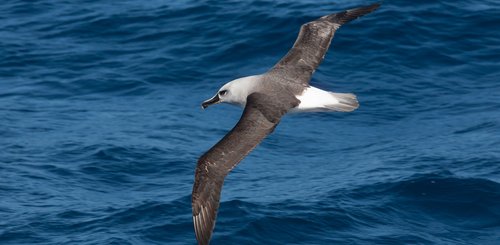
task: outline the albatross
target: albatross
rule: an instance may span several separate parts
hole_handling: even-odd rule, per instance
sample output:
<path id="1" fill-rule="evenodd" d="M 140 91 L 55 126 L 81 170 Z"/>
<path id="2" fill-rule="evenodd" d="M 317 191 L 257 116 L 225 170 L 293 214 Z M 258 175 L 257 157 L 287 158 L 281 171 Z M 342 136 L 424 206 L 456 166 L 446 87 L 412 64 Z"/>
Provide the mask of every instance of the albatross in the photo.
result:
<path id="1" fill-rule="evenodd" d="M 357 109 L 359 105 L 356 96 L 350 93 L 336 93 L 322 90 L 309 85 L 312 75 L 324 58 L 335 32 L 344 24 L 348 22 L 373 11 L 379 7 L 380 3 L 368 5 L 328 15 L 302 25 L 297 39 L 289 52 L 273 67 L 263 74 L 240 78 L 229 82 L 222 86 L 214 96 L 201 104 L 204 109 L 211 105 L 219 103 L 227 103 L 240 106 L 244 108 L 241 118 L 230 132 L 199 158 L 195 172 L 195 178 L 192 193 L 192 210 L 195 234 L 198 244 L 209 244 L 215 224 L 223 182 L 228 173 L 268 135 L 273 131 L 280 121 L 281 117 L 289 112 L 307 112 L 332 111 L 349 112 Z"/>

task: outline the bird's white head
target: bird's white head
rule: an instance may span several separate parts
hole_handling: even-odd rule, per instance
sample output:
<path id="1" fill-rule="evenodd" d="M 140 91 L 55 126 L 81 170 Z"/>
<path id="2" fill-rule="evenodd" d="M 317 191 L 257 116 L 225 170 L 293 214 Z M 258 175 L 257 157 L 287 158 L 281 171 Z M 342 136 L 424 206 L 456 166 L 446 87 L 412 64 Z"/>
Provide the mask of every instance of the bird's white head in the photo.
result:
<path id="1" fill-rule="evenodd" d="M 221 103 L 227 103 L 244 107 L 246 104 L 246 100 L 249 95 L 254 92 L 260 76 L 258 75 L 256 76 L 250 76 L 236 79 L 227 83 L 221 87 L 215 95 L 211 98 L 207 100 L 202 103 L 202 108 L 204 109 L 209 106 L 214 104 Z"/>

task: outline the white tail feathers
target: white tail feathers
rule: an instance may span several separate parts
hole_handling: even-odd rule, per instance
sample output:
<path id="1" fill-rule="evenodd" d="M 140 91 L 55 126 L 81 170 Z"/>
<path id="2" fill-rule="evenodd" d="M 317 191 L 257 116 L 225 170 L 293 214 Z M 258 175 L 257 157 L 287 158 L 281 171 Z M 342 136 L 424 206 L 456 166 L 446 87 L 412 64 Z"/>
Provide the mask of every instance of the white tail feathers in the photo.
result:
<path id="1" fill-rule="evenodd" d="M 296 97 L 302 102 L 296 107 L 291 110 L 293 112 L 309 112 L 332 111 L 349 112 L 354 110 L 358 108 L 359 104 L 355 95 L 351 93 L 335 93 L 322 90 L 311 86 L 306 89 L 301 95 Z"/>
<path id="2" fill-rule="evenodd" d="M 358 108 L 359 107 L 359 103 L 357 99 L 356 95 L 355 95 L 351 93 L 329 93 L 338 100 L 338 104 L 328 105 L 326 106 L 333 109 L 332 110 L 345 112 L 349 112 L 354 110 Z"/>

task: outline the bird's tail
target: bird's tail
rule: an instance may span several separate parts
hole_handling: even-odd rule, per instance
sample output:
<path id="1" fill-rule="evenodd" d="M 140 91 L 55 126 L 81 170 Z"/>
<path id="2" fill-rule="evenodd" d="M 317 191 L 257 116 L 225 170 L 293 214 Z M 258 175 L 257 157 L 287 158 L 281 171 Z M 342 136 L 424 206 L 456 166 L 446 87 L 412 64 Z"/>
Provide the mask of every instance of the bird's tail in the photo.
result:
<path id="1" fill-rule="evenodd" d="M 331 104 L 324 105 L 328 108 L 334 111 L 349 112 L 353 111 L 359 107 L 359 103 L 357 99 L 356 95 L 355 95 L 351 93 L 336 93 L 330 92 L 330 94 L 339 102 Z"/>
<path id="2" fill-rule="evenodd" d="M 354 110 L 358 108 L 359 104 L 355 95 L 351 93 L 336 93 L 323 90 L 310 86 L 300 95 L 296 97 L 301 103 L 290 112 L 325 112 L 332 111 L 349 112 Z"/>

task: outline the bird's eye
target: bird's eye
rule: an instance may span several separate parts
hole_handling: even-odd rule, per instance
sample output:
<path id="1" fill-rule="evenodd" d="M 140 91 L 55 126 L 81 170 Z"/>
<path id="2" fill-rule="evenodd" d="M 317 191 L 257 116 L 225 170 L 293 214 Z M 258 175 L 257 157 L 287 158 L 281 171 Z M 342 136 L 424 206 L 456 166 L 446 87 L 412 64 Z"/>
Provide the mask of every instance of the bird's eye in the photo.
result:
<path id="1" fill-rule="evenodd" d="M 222 96 L 226 95 L 227 94 L 227 90 L 221 90 L 220 92 L 219 90 L 219 95 Z"/>

